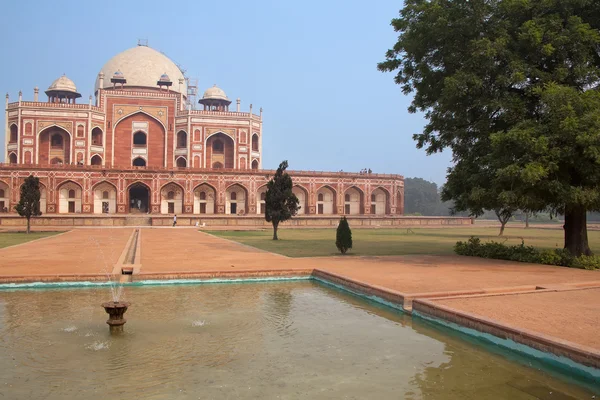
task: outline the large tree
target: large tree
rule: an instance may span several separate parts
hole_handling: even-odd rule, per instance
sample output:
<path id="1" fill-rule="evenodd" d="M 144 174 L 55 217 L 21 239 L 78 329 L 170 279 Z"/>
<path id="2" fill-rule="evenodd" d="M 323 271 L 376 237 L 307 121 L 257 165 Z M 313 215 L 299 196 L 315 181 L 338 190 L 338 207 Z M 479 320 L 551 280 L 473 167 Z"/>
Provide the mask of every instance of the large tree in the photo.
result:
<path id="1" fill-rule="evenodd" d="M 456 210 L 466 209 L 476 214 L 479 208 L 514 207 L 534 212 L 547 210 L 564 215 L 564 247 L 575 255 L 590 254 L 587 238 L 586 212 L 600 210 L 600 103 L 598 96 L 600 77 L 600 3 L 596 0 L 406 0 L 399 18 L 393 20 L 392 25 L 399 34 L 397 43 L 386 54 L 387 60 L 379 64 L 380 71 L 396 71 L 395 81 L 406 94 L 415 93 L 409 112 L 423 111 L 428 121 L 422 133 L 414 135 L 418 148 L 426 148 L 429 155 L 447 148 L 452 149 L 454 164 L 448 173 L 448 183 L 444 188 L 443 199 L 453 199 Z"/>
<path id="2" fill-rule="evenodd" d="M 273 240 L 278 240 L 277 231 L 279 223 L 289 219 L 296 214 L 299 208 L 299 201 L 292 191 L 293 187 L 292 179 L 285 171 L 288 166 L 288 161 L 283 161 L 279 166 L 273 178 L 267 184 L 267 189 L 265 201 L 265 218 L 267 222 L 271 222 L 273 226 Z"/>
<path id="3" fill-rule="evenodd" d="M 41 195 L 40 191 L 39 178 L 38 178 L 31 175 L 25 179 L 24 183 L 21 187 L 19 203 L 15 207 L 15 208 L 19 215 L 27 219 L 27 233 L 30 234 L 30 219 L 33 217 L 42 215 L 40 208 L 40 199 Z"/>
<path id="4" fill-rule="evenodd" d="M 435 214 L 440 202 L 440 198 L 437 185 L 424 179 L 415 177 L 416 178 L 405 178 L 404 185 L 405 194 L 404 203 L 404 207 L 405 214 L 410 214 L 417 213 L 428 216 Z"/>

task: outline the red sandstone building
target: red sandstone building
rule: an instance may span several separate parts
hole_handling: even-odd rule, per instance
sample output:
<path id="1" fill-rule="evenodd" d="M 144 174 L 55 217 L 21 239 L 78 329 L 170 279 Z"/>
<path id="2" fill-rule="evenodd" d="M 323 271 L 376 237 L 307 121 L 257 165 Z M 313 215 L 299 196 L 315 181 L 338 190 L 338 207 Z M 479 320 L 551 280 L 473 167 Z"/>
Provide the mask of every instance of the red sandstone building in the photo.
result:
<path id="1" fill-rule="evenodd" d="M 189 100 L 195 99 L 195 89 L 177 66 L 163 54 L 146 46 L 137 46 L 121 53 L 109 60 L 98 74 L 95 85 L 95 98 L 81 104 L 75 83 L 65 76 L 58 78 L 45 92 L 48 101 L 39 101 L 39 90 L 35 87 L 33 101 L 23 101 L 21 92 L 17 101 L 11 103 L 6 95 L 6 162 L 0 169 L 0 211 L 13 212 L 23 180 L 31 174 L 39 177 L 42 185 L 41 209 L 44 214 L 127 214 L 131 213 L 200 215 L 223 214 L 246 216 L 264 213 L 264 196 L 270 171 L 262 170 L 262 108 L 257 115 L 250 104 L 249 111 L 241 112 L 239 98 L 233 111 L 226 93 L 216 86 L 207 89 L 195 108 Z M 386 216 L 403 215 L 404 177 L 397 175 L 290 171 L 294 184 L 294 192 L 300 200 L 300 216 L 340 214 Z"/>

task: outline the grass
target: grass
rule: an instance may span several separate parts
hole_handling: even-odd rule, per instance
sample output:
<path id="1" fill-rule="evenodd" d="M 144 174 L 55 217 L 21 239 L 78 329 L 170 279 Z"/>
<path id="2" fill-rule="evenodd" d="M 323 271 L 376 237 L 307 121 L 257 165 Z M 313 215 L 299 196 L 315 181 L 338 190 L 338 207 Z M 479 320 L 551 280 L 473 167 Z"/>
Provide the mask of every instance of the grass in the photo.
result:
<path id="1" fill-rule="evenodd" d="M 33 232 L 29 234 L 23 231 L 21 232 L 0 232 L 0 248 L 3 248 L 27 242 L 38 239 L 55 235 L 63 232 L 55 231 Z"/>
<path id="2" fill-rule="evenodd" d="M 530 229 L 507 227 L 503 237 L 498 237 L 498 227 L 473 227 L 466 228 L 428 228 L 396 229 L 356 229 L 352 230 L 353 240 L 353 249 L 346 254 L 366 256 L 403 255 L 415 254 L 444 255 L 454 254 L 453 247 L 456 242 L 474 236 L 480 237 L 483 241 L 492 240 L 514 244 L 520 244 L 523 237 L 526 245 L 550 249 L 563 247 L 563 229 Z M 208 233 L 268 251 L 292 257 L 334 256 L 340 254 L 335 246 L 335 229 L 279 229 L 278 234 L 280 241 L 272 241 L 272 230 L 256 231 L 208 231 Z M 588 231 L 588 238 L 591 249 L 596 253 L 600 252 L 600 231 Z"/>

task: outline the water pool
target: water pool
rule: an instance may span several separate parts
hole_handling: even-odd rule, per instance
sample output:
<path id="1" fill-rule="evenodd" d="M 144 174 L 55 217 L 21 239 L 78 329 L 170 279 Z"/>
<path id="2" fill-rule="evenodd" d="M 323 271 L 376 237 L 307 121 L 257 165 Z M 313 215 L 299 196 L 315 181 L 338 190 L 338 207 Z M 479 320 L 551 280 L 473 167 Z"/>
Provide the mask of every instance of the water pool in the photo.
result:
<path id="1" fill-rule="evenodd" d="M 338 399 L 579 399 L 592 398 L 593 392 L 568 380 L 523 364 L 423 322 L 311 281 L 277 283 L 183 285 L 127 287 L 124 299 L 133 303 L 125 316 L 128 321 L 123 335 L 110 336 L 106 323 L 107 315 L 99 304 L 110 299 L 108 288 L 88 288 L 0 291 L 0 397 L 10 399 L 122 398 L 171 399 L 225 398 Z"/>

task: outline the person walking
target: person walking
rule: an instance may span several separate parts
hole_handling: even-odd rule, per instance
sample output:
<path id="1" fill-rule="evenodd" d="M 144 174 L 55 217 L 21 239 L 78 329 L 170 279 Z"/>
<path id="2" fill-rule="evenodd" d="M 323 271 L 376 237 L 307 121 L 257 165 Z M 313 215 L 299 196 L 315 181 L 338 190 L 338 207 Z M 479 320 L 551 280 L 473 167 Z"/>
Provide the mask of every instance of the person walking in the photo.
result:
<path id="1" fill-rule="evenodd" d="M 177 216 L 175 213 L 173 220 L 173 227 L 175 227 L 177 223 Z"/>

